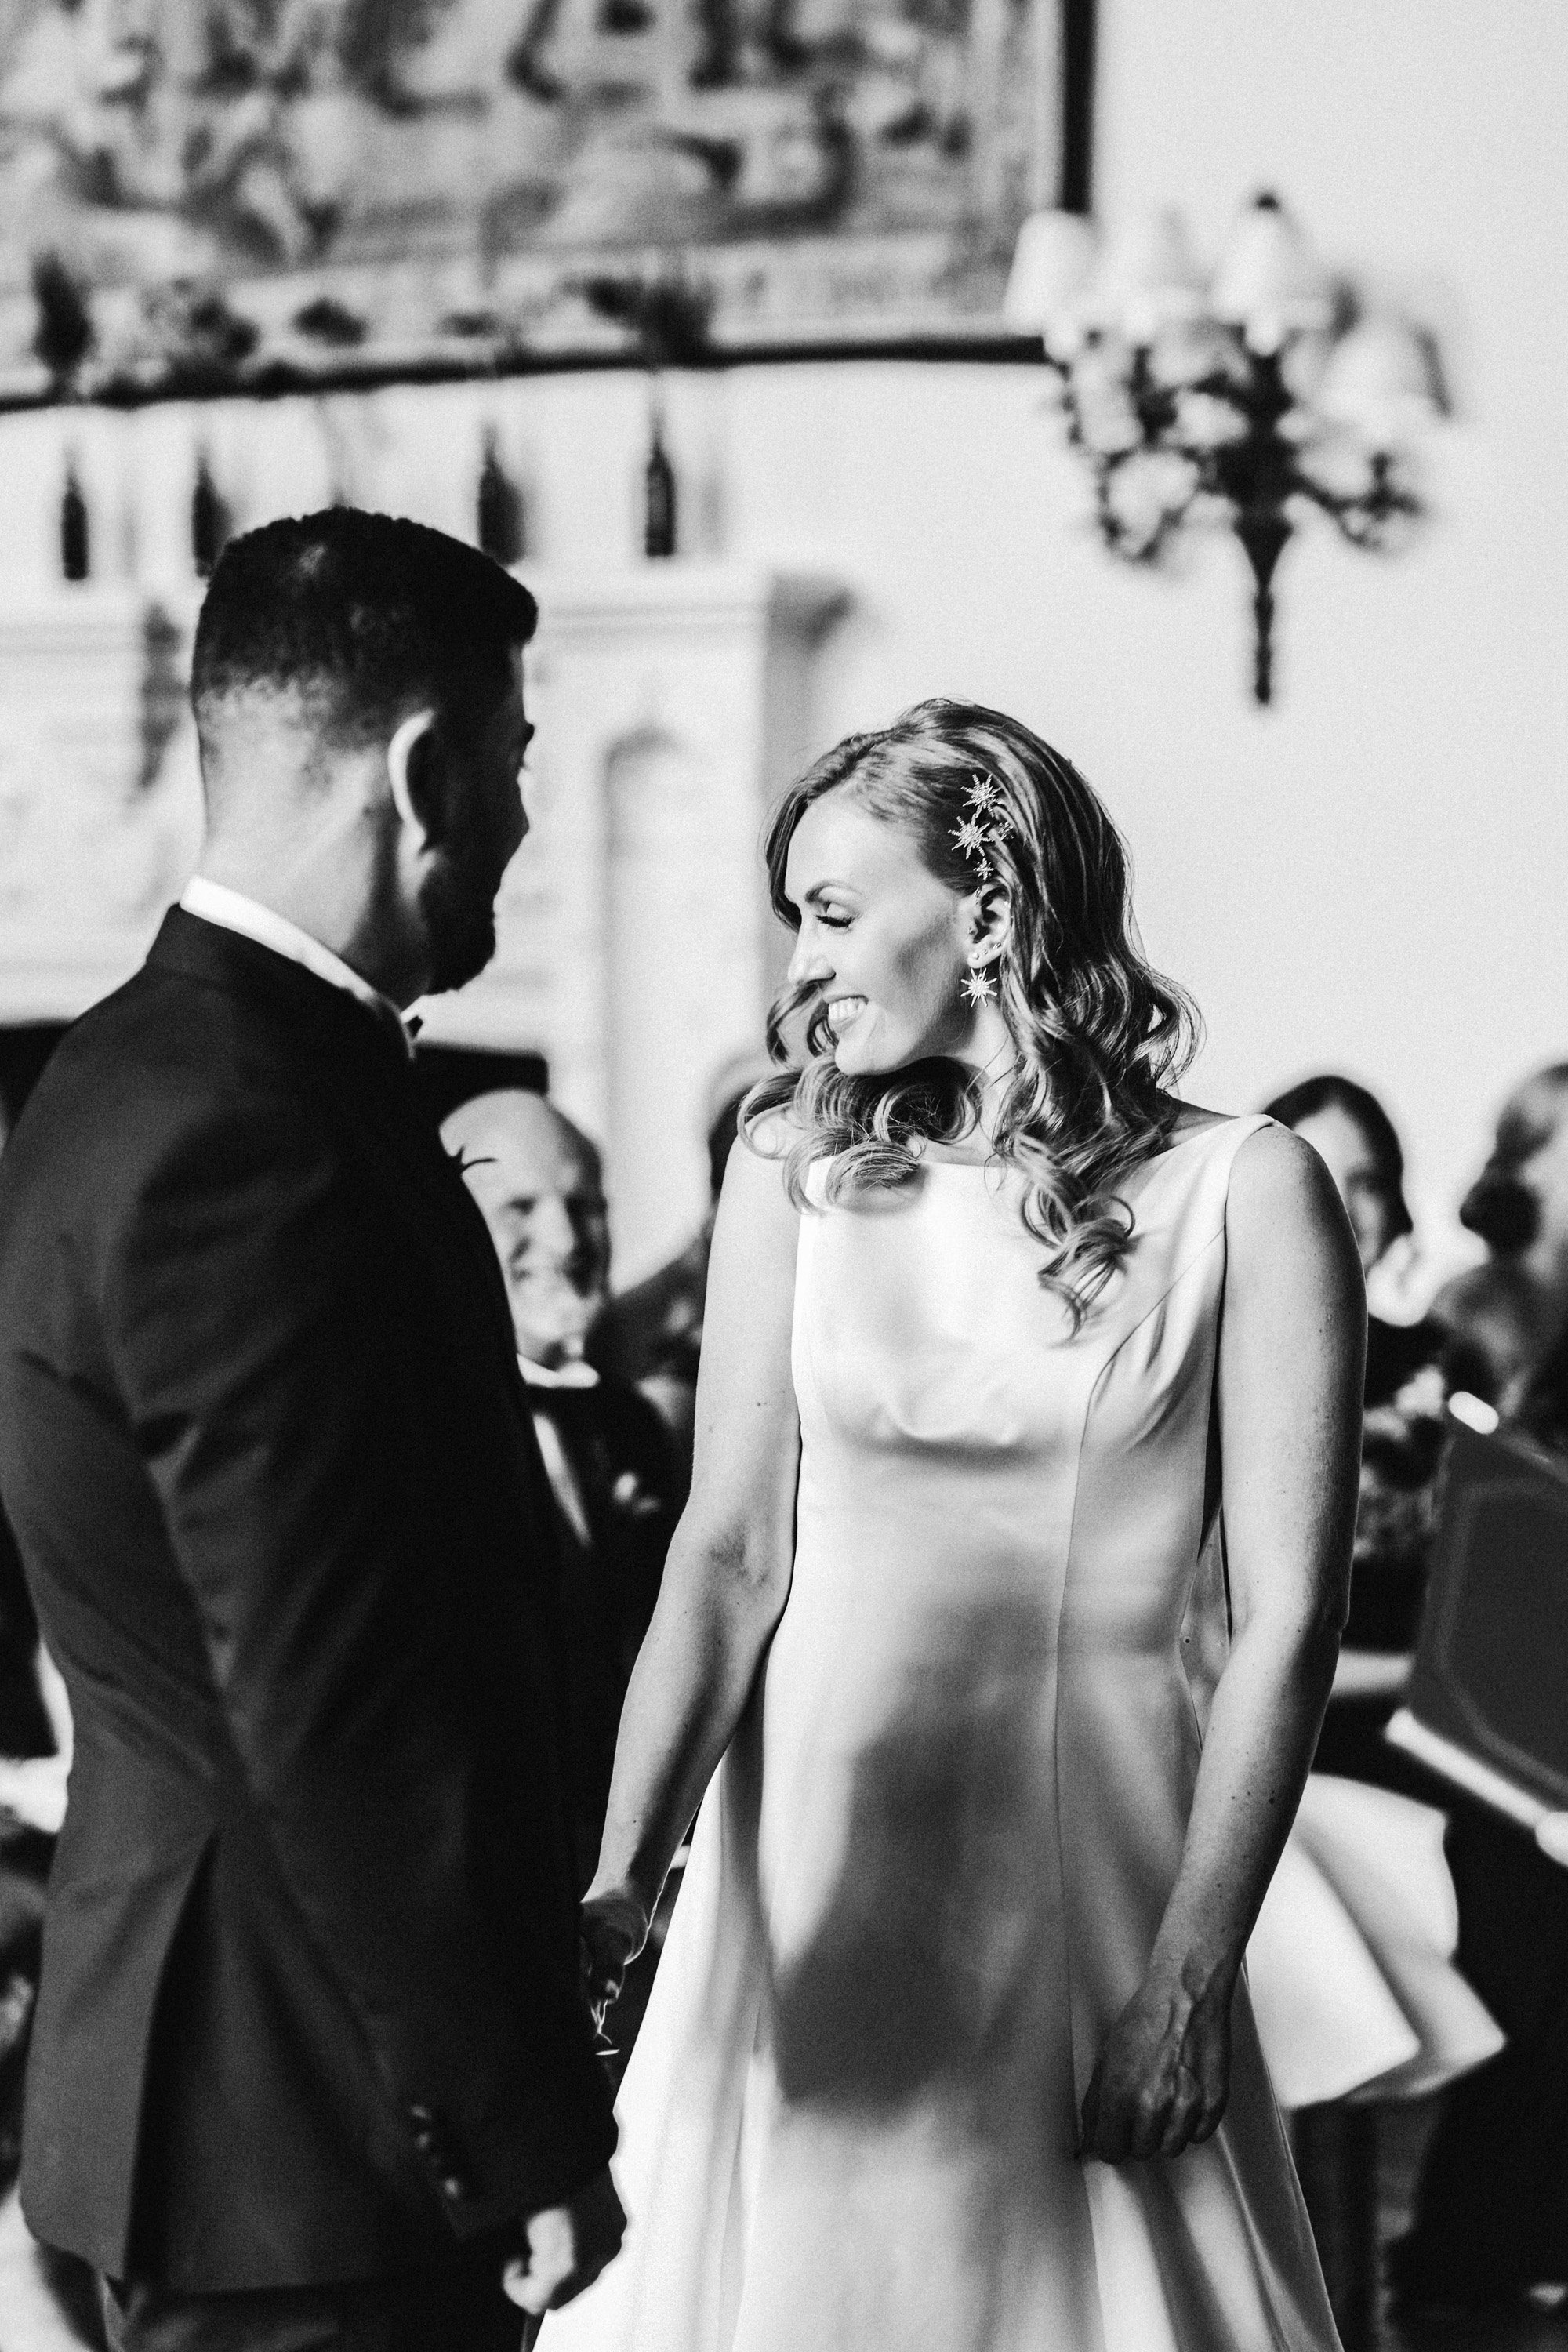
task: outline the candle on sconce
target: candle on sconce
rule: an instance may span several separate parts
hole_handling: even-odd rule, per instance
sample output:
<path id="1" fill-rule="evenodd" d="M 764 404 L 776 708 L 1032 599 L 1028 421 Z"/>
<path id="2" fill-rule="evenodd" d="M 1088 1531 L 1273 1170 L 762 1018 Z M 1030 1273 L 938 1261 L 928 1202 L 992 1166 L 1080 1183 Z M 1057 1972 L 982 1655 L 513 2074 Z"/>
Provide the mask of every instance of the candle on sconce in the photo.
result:
<path id="1" fill-rule="evenodd" d="M 1430 422 L 1446 412 L 1440 365 L 1433 338 L 1402 320 L 1384 317 L 1352 326 L 1350 293 L 1330 274 L 1279 197 L 1265 192 L 1242 207 L 1209 282 L 1171 209 L 1130 223 L 1092 268 L 1089 225 L 1067 214 L 1030 215 L 1021 234 L 1005 302 L 1009 321 L 1041 332 L 1043 360 L 1057 377 L 1068 436 L 1093 475 L 1096 521 L 1105 544 L 1128 562 L 1155 564 L 1186 524 L 1227 520 L 1246 556 L 1253 588 L 1253 695 L 1260 706 L 1272 700 L 1274 581 L 1279 560 L 1309 506 L 1329 517 L 1348 544 L 1373 551 L 1401 546 L 1422 509 L 1407 460 Z"/>
<path id="2" fill-rule="evenodd" d="M 1428 341 L 1402 319 L 1384 318 L 1361 321 L 1335 347 L 1324 371 L 1317 400 L 1321 411 L 1336 423 L 1353 427 L 1371 447 L 1388 451 L 1417 436 L 1442 411 L 1435 357 Z"/>
<path id="3" fill-rule="evenodd" d="M 1333 320 L 1332 283 L 1304 236 L 1277 196 L 1265 192 L 1243 210 L 1221 255 L 1208 299 L 1211 314 L 1222 322 L 1240 329 L 1249 348 L 1263 356 L 1277 353 L 1295 335 L 1324 332 Z"/>
<path id="4" fill-rule="evenodd" d="M 1048 351 L 1064 358 L 1083 331 L 1081 299 L 1093 273 L 1097 242 L 1092 223 L 1083 215 L 1056 209 L 1030 215 L 1021 227 L 1003 303 L 1004 319 L 1017 331 L 1041 333 Z"/>
<path id="5" fill-rule="evenodd" d="M 1091 323 L 1118 332 L 1134 348 L 1151 346 L 1164 329 L 1197 318 L 1203 307 L 1205 272 L 1191 247 L 1183 219 L 1174 209 L 1164 209 L 1135 221 L 1111 241 L 1083 297 L 1085 312 Z"/>

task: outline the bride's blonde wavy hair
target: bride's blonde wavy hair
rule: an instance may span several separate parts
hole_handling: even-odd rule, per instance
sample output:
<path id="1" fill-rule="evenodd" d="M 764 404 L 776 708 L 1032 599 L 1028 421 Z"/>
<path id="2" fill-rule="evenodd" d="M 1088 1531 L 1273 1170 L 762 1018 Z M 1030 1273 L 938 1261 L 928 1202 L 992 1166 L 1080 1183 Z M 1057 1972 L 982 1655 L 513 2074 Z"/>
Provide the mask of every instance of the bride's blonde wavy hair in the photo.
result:
<path id="1" fill-rule="evenodd" d="M 955 835 L 979 777 L 995 786 L 986 890 L 1005 890 L 1011 930 L 992 974 L 1017 1062 L 992 1136 L 994 1157 L 1026 1176 L 1023 1219 L 1048 1252 L 1038 1278 L 1065 1303 L 1076 1328 L 1131 1245 L 1133 1217 L 1117 1187 L 1165 1141 L 1175 1113 L 1166 1090 L 1188 1066 L 1199 1038 L 1198 1015 L 1185 993 L 1151 969 L 1134 939 L 1125 846 L 1100 802 L 1073 765 L 1017 720 L 980 706 L 940 698 L 920 703 L 882 731 L 848 736 L 787 790 L 769 825 L 765 849 L 773 908 L 793 929 L 801 920 L 784 887 L 790 843 L 806 810 L 829 793 L 845 791 L 868 813 L 907 830 L 931 874 L 960 896 L 977 889 L 976 874 Z M 753 1088 L 742 1111 L 741 1132 L 754 1148 L 760 1124 L 786 1108 L 795 1134 L 784 1165 L 790 1197 L 805 1207 L 809 1166 L 827 1157 L 826 1200 L 913 1181 L 921 1140 L 954 1142 L 973 1131 L 980 1110 L 977 1081 L 952 1062 L 927 1061 L 884 1073 L 853 1076 L 837 1070 L 824 999 L 810 981 L 784 990 L 768 1017 L 768 1050 L 784 1066 Z M 805 1060 L 793 1060 L 787 1038 L 805 1014 Z"/>

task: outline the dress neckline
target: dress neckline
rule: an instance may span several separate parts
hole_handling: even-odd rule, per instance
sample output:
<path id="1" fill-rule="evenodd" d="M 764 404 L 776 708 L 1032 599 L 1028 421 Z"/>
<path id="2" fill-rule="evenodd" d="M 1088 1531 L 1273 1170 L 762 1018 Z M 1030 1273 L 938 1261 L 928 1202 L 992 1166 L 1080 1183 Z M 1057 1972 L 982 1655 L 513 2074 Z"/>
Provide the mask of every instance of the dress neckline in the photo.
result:
<path id="1" fill-rule="evenodd" d="M 1160 1151 L 1149 1155 L 1129 1172 L 1132 1175 L 1171 1158 L 1191 1143 L 1233 1124 L 1236 1117 L 1247 1116 L 1239 1113 L 1192 1129 Z M 1016 1172 L 1009 1166 L 994 1156 L 981 1160 L 974 1160 L 929 1157 L 921 1152 L 917 1163 L 922 1171 L 947 1168 L 982 1172 L 1000 1170 L 1005 1173 Z"/>

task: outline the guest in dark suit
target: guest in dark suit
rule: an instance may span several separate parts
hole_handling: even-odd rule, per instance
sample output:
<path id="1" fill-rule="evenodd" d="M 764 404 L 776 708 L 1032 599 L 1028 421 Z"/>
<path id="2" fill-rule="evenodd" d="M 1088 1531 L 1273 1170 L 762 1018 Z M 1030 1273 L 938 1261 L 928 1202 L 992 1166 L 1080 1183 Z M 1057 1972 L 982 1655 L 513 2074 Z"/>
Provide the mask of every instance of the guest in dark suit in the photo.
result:
<path id="1" fill-rule="evenodd" d="M 495 892 L 523 833 L 521 656 L 532 600 L 488 560 L 416 525 L 344 510 L 270 525 L 231 544 L 214 576 L 195 636 L 193 688 L 210 828 L 198 878 L 165 920 L 143 970 L 65 1037 L 0 1160 L 0 1486 L 76 1723 L 70 1801 L 51 1880 L 24 2144 L 23 2203 L 35 2231 L 101 2272 L 110 2338 L 122 2347 L 355 2347 L 355 2352 L 516 2352 L 518 2312 L 568 2299 L 616 2250 L 623 2221 L 605 2169 L 615 2129 L 578 1984 L 550 1507 L 493 1251 L 458 1174 L 418 1108 L 398 1008 L 472 977 L 493 952 Z"/>
<path id="2" fill-rule="evenodd" d="M 472 1099 L 447 1118 L 441 1132 L 486 1220 L 506 1283 L 518 1355 L 557 1513 L 571 1753 L 574 1841 L 579 1885 L 584 1890 L 596 1867 L 619 1721 L 631 1670 L 652 1614 L 678 1506 L 679 1483 L 674 1442 L 655 1407 L 629 1382 L 599 1372 L 584 1360 L 584 1343 L 608 1295 L 609 1233 L 599 1153 L 589 1139 L 540 1095 L 504 1089 Z"/>

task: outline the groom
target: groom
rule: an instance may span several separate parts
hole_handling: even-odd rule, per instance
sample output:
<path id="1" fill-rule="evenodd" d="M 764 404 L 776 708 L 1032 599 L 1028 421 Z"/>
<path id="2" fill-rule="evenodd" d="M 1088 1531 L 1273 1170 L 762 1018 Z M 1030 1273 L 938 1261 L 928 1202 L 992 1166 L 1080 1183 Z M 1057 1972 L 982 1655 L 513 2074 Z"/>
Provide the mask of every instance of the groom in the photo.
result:
<path id="1" fill-rule="evenodd" d="M 143 969 L 64 1039 L 0 1163 L 0 1487 L 76 1719 L 69 1808 L 51 1884 L 26 2130 L 23 2204 L 36 2234 L 98 2267 L 110 2342 L 130 2351 L 516 2352 L 521 2315 L 571 2298 L 616 2252 L 625 2221 L 605 2169 L 616 2131 L 579 1990 L 560 1745 L 562 1685 L 548 1503 L 500 1276 L 483 1222 L 416 1102 L 400 1008 L 473 977 L 494 951 L 494 897 L 522 834 L 521 649 L 536 618 L 527 592 L 474 551 L 416 524 L 338 509 L 237 540 L 216 571 L 196 631 L 192 683 L 209 825 L 200 874 L 165 919 Z"/>

